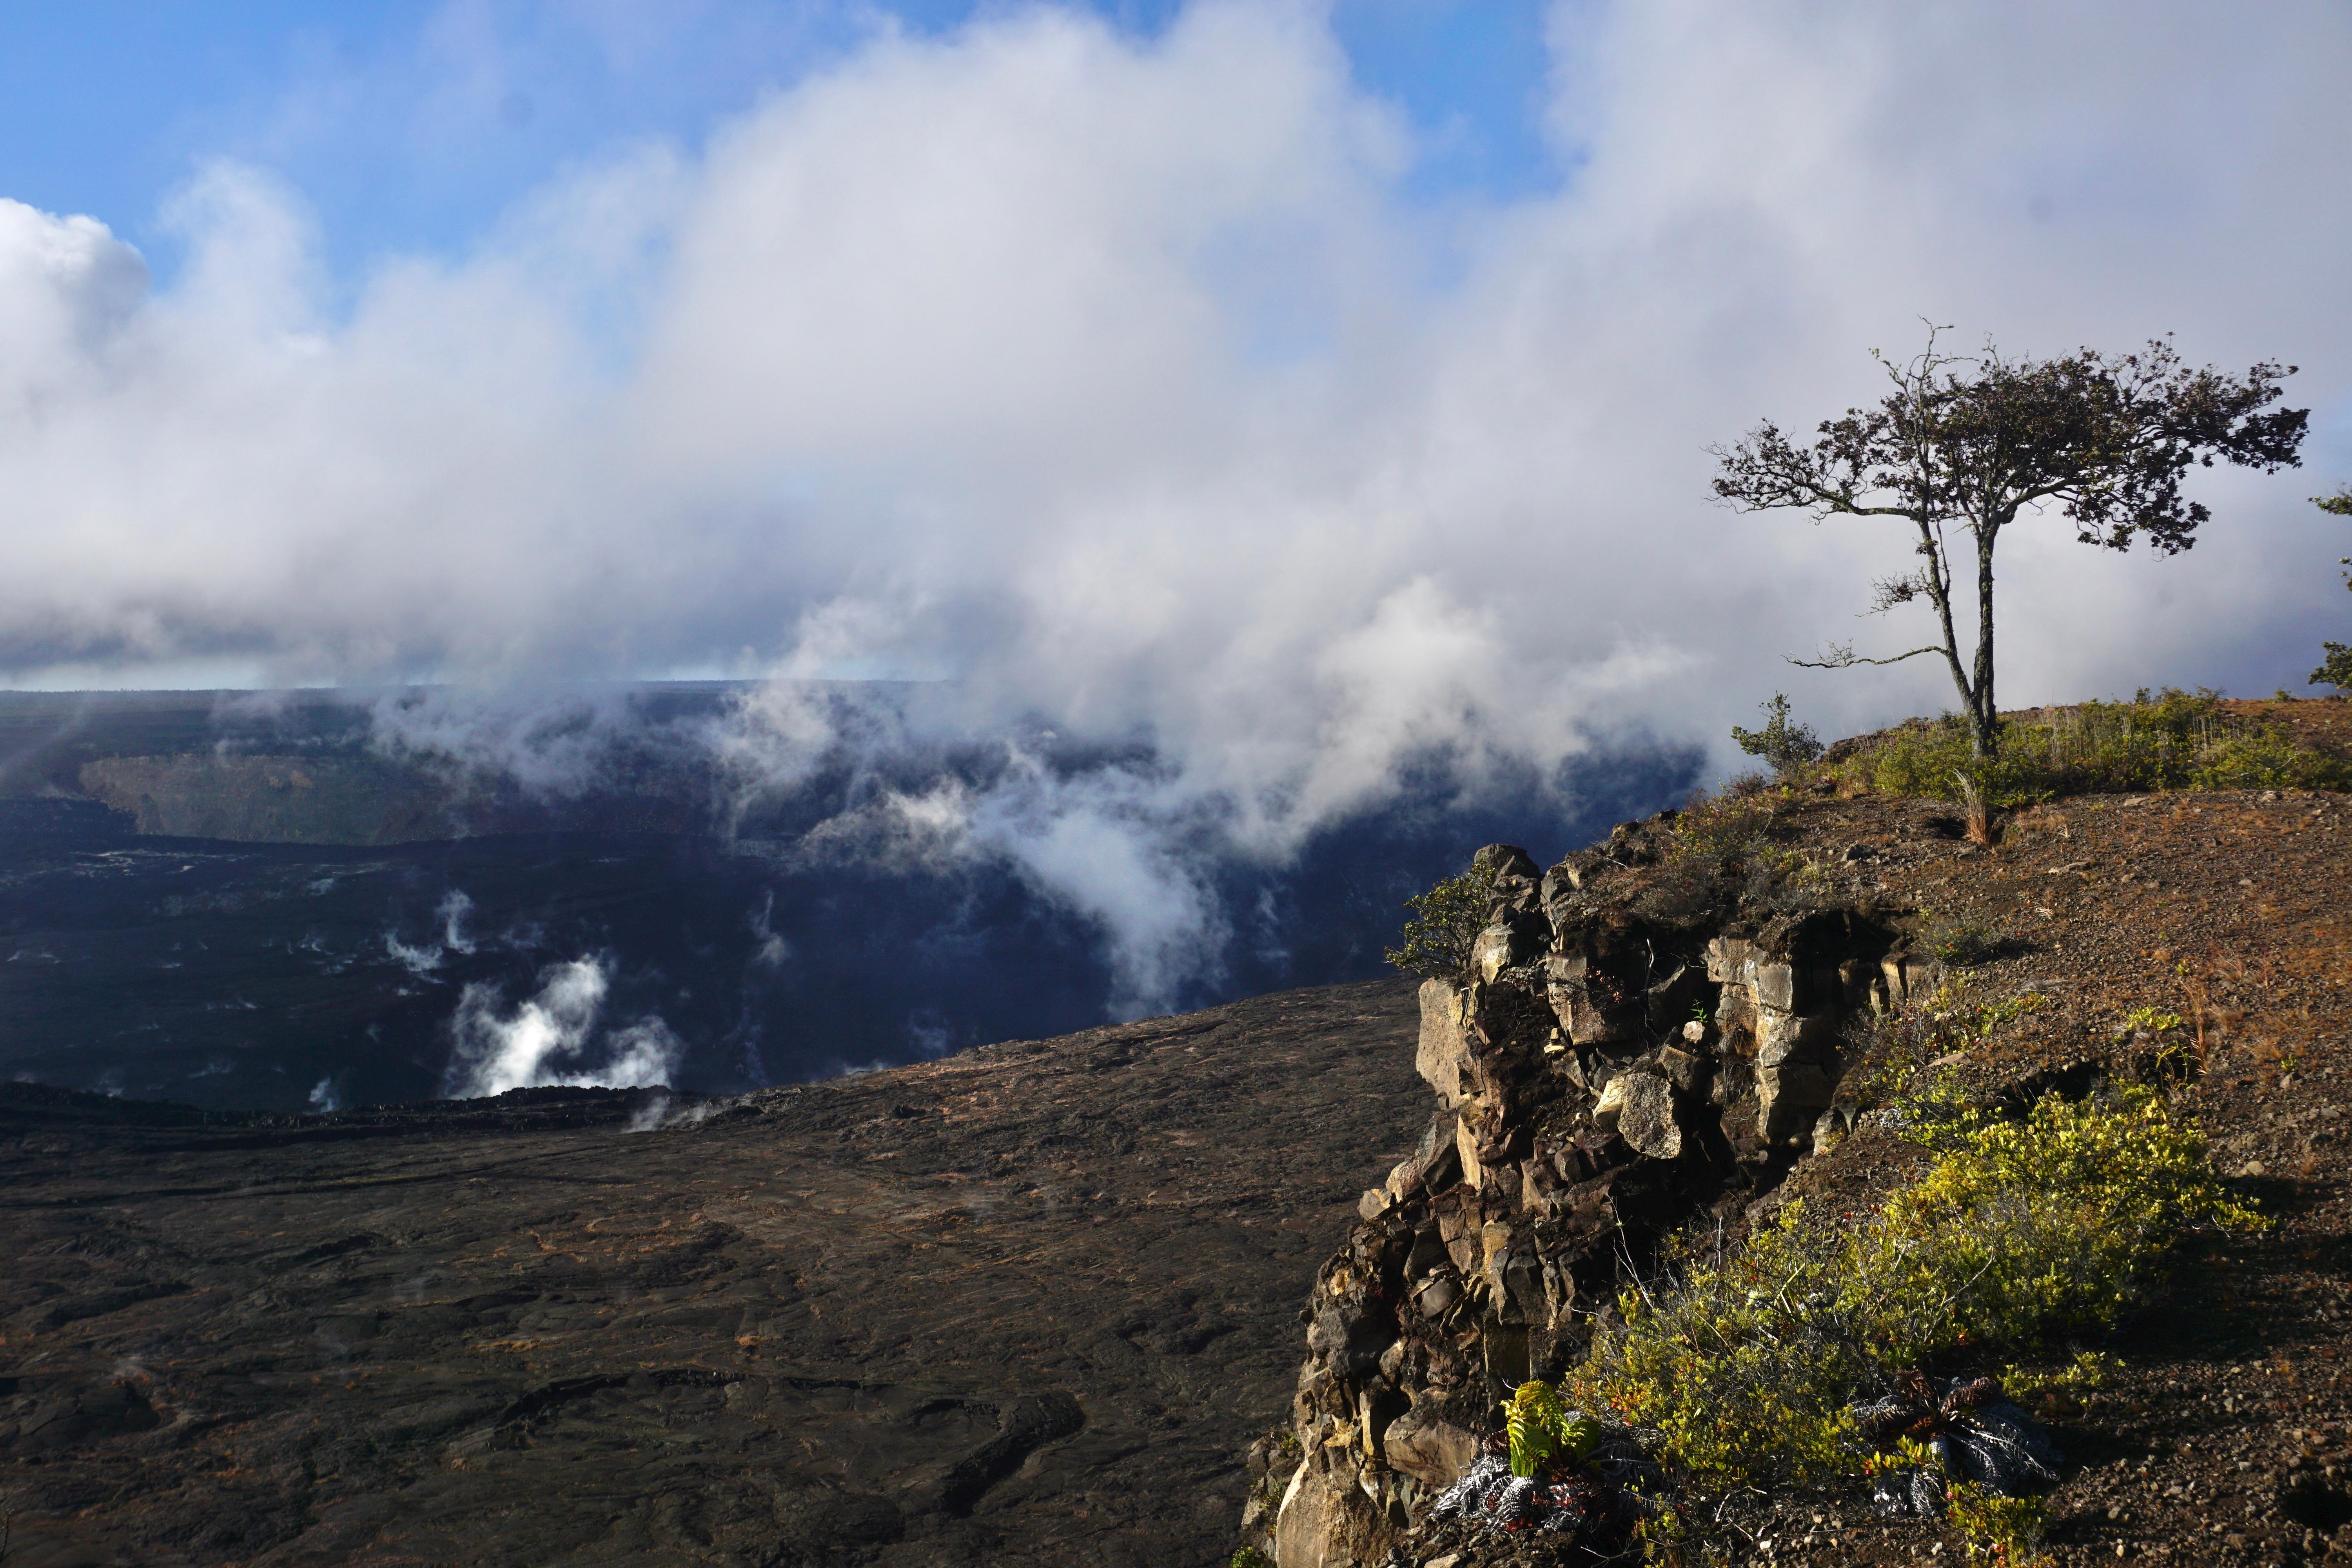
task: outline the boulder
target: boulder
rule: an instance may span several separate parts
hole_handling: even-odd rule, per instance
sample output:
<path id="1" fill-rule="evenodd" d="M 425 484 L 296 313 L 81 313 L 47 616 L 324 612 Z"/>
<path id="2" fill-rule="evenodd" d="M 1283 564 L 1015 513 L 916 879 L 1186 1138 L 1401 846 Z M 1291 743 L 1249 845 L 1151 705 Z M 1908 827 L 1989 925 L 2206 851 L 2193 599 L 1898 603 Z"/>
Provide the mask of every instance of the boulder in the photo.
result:
<path id="1" fill-rule="evenodd" d="M 1425 980 L 1419 991 L 1420 1031 L 1415 1061 L 1416 1070 L 1435 1090 L 1444 1108 L 1450 1110 L 1459 1105 L 1465 1096 L 1463 1075 L 1469 1049 L 1465 1028 L 1466 1016 L 1465 995 L 1449 980 L 1434 977 Z"/>
<path id="2" fill-rule="evenodd" d="M 1468 1121 L 1465 1117 L 1456 1124 L 1454 1148 L 1463 1181 L 1474 1189 L 1482 1185 L 1485 1180 L 1483 1165 L 1478 1156 L 1476 1138 Z"/>
<path id="3" fill-rule="evenodd" d="M 1644 997 L 1645 1019 L 1652 1034 L 1665 1033 L 1690 1020 L 1702 976 L 1699 970 L 1681 965 L 1664 979 L 1649 987 Z"/>
<path id="4" fill-rule="evenodd" d="M 1707 979 L 1717 984 L 1748 984 L 1747 967 L 1756 956 L 1755 945 L 1748 939 L 1725 935 L 1711 939 L 1705 951 Z"/>
<path id="5" fill-rule="evenodd" d="M 1448 1127 L 1442 1141 L 1435 1143 L 1430 1154 L 1421 1160 L 1417 1173 L 1417 1184 L 1423 1193 L 1433 1194 L 1444 1192 L 1458 1183 L 1463 1174 L 1453 1129 Z M 1402 1198 L 1404 1191 L 1398 1189 L 1398 1195 Z"/>
<path id="6" fill-rule="evenodd" d="M 1285 1494 L 1275 1526 L 1275 1561 L 1278 1568 L 1355 1568 L 1381 1533 L 1381 1520 L 1355 1481 L 1352 1468 L 1343 1465 L 1318 1470 L 1311 1458 L 1302 1461 Z"/>
<path id="7" fill-rule="evenodd" d="M 1543 910 L 1557 927 L 1565 923 L 1569 902 L 1574 894 L 1591 887 L 1595 879 L 1611 864 L 1604 855 L 1589 850 L 1571 853 L 1545 873 L 1538 885 L 1538 900 Z"/>
<path id="8" fill-rule="evenodd" d="M 1800 993 L 1796 969 L 1791 963 L 1766 960 L 1748 964 L 1748 984 L 1759 1011 L 1766 1013 L 1794 1013 L 1799 1009 Z"/>
<path id="9" fill-rule="evenodd" d="M 1504 1323 L 1539 1327 L 1550 1320 L 1542 1262 L 1533 1248 L 1522 1243 L 1497 1252 L 1490 1261 L 1489 1273 L 1496 1320 Z"/>
<path id="10" fill-rule="evenodd" d="M 1662 1047 L 1657 1053 L 1658 1066 L 1675 1088 L 1685 1093 L 1695 1092 L 1705 1071 L 1706 1064 L 1702 1058 L 1672 1045 Z"/>
<path id="11" fill-rule="evenodd" d="M 1491 984 L 1503 972 L 1533 961 L 1542 953 L 1543 942 L 1532 921 L 1514 919 L 1497 921 L 1482 930 L 1473 943 L 1472 972 Z"/>
<path id="12" fill-rule="evenodd" d="M 1811 1129 L 1820 1113 L 1832 1103 L 1836 1083 L 1829 1072 L 1815 1064 L 1792 1061 L 1758 1068 L 1759 1134 L 1768 1142 L 1776 1144 L 1792 1143 Z"/>
<path id="13" fill-rule="evenodd" d="M 1916 1000 L 1931 994 L 1939 982 L 1937 964 L 1923 955 L 1908 952 L 1891 953 L 1881 961 L 1882 980 L 1888 996 L 1895 1003 Z"/>
<path id="14" fill-rule="evenodd" d="M 1606 994 L 1610 987 L 1605 977 L 1596 974 L 1591 961 L 1580 953 L 1552 952 L 1545 960 L 1546 995 L 1555 1015 L 1572 1043 L 1580 1047 L 1618 1043 L 1631 1037 L 1641 1016 L 1639 1007 L 1606 1006 L 1595 999 L 1596 989 Z"/>
<path id="15" fill-rule="evenodd" d="M 1637 1152 L 1650 1158 L 1670 1160 L 1681 1157 L 1684 1139 L 1677 1116 L 1674 1089 L 1665 1079 L 1649 1072 L 1626 1072 L 1609 1082 L 1593 1110 L 1594 1122 L 1604 1130 L 1614 1131 Z"/>
<path id="16" fill-rule="evenodd" d="M 1794 1061 L 1825 1066 L 1833 1059 L 1840 1021 L 1836 1014 L 1799 1015 L 1767 1013 L 1759 1019 L 1757 1058 L 1759 1068 L 1769 1068 Z"/>
<path id="17" fill-rule="evenodd" d="M 1542 872 L 1526 850 L 1517 847 L 1496 843 L 1481 847 L 1473 857 L 1472 868 L 1475 872 L 1484 872 L 1496 884 L 1522 882 L 1533 887 L 1538 880 Z"/>
<path id="18" fill-rule="evenodd" d="M 1384 1456 L 1390 1467 L 1437 1492 L 1450 1487 L 1476 1458 L 1479 1449 L 1479 1437 L 1464 1428 L 1433 1415 L 1413 1409 L 1391 1423 L 1383 1437 Z"/>
<path id="19" fill-rule="evenodd" d="M 1625 1079 L 1632 1075 L 1622 1074 L 1604 1084 L 1591 1111 L 1592 1121 L 1605 1132 L 1614 1132 L 1622 1111 L 1626 1091 Z"/>

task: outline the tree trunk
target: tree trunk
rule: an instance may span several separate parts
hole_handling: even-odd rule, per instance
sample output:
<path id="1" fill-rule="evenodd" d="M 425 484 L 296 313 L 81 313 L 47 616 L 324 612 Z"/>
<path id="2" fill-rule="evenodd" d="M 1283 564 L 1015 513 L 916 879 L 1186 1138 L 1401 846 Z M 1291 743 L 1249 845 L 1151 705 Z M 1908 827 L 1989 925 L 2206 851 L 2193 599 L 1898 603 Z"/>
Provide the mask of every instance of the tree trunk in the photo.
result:
<path id="1" fill-rule="evenodd" d="M 1972 753 L 1979 761 L 1990 761 L 1997 755 L 2000 741 L 1994 680 L 1994 584 L 1992 565 L 1993 543 L 1999 524 L 1988 520 L 1976 531 L 1979 629 L 1975 656 L 1971 699 Z"/>

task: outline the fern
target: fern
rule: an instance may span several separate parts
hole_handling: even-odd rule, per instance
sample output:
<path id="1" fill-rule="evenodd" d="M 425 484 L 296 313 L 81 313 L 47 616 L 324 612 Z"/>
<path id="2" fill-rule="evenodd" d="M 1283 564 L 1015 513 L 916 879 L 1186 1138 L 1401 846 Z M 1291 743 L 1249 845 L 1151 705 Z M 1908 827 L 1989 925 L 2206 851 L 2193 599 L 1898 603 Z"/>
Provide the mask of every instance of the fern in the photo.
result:
<path id="1" fill-rule="evenodd" d="M 1504 1403 L 1511 1467 L 1514 1476 L 1529 1477 L 1551 1456 L 1563 1452 L 1579 1460 L 1590 1451 L 1599 1433 L 1596 1424 L 1577 1412 L 1562 1407 L 1552 1386 L 1538 1380 L 1520 1384 L 1511 1400 Z"/>
<path id="2" fill-rule="evenodd" d="M 1538 1380 L 1520 1384 L 1512 1398 L 1505 1403 L 1510 1464 L 1514 1476 L 1529 1478 L 1551 1449 L 1550 1416 L 1558 1408 L 1557 1399 L 1550 1386 Z"/>

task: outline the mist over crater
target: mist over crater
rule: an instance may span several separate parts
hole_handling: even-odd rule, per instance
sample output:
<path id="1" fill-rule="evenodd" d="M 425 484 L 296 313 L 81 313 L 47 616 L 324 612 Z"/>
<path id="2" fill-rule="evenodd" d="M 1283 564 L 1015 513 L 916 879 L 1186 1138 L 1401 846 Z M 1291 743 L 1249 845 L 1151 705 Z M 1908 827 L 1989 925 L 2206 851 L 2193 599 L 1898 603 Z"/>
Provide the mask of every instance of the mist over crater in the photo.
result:
<path id="1" fill-rule="evenodd" d="M 989 1040 L 1045 1036 L 1284 988 L 1377 976 L 1403 921 L 1402 900 L 1498 837 L 1555 853 L 1679 796 L 1700 774 L 1698 752 L 1633 736 L 1556 763 L 1432 749 L 1397 765 L 1378 793 L 1326 811 L 1267 792 L 1244 799 L 1138 733 L 1085 738 L 1036 720 L 983 731 L 952 687 L 839 683 L 620 685 L 492 696 L 436 689 L 339 692 L 10 695 L 0 708 L 0 1003 L 19 1024 L 0 1049 L 0 1071 L 22 1079 L 216 1106 L 324 1109 L 557 1084 L 657 1085 L 723 1092 L 931 1058 Z"/>

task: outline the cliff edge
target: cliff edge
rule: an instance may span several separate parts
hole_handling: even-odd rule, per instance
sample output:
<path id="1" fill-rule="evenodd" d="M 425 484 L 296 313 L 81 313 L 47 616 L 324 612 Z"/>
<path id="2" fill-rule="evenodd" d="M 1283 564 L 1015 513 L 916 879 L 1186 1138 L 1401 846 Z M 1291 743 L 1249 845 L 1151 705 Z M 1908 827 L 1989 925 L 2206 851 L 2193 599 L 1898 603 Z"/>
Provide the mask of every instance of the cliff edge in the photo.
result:
<path id="1" fill-rule="evenodd" d="M 2351 1268 L 2341 1100 L 2352 1094 L 2344 994 L 2352 961 L 2346 796 L 2279 790 L 2070 797 L 1997 818 L 1979 844 L 1951 806 L 1843 791 L 1827 780 L 1797 791 L 1757 791 L 1635 824 L 1543 871 L 1506 845 L 1480 852 L 1494 896 L 1467 979 L 1423 984 L 1416 1064 L 1436 1103 L 1415 1152 L 1362 1196 L 1350 1235 L 1317 1277 L 1290 1427 L 1259 1444 L 1244 1537 L 1282 1566 L 1572 1562 L 1532 1539 L 1438 1545 L 1427 1506 L 1499 1432 L 1501 1401 L 1524 1379 L 1558 1377 L 1670 1236 L 1741 1231 L 1794 1193 L 1833 1213 L 1867 1213 L 1924 1158 L 1874 1111 L 1902 1071 L 1933 1067 L 1982 1102 L 2018 1104 L 2143 1073 L 2158 1052 L 2185 1079 L 2179 1104 L 2204 1125 L 2224 1173 L 2277 1222 L 2260 1237 L 2193 1240 L 2171 1295 L 2106 1344 L 2121 1370 L 2080 1405 L 2040 1410 L 2074 1461 L 2049 1503 L 2048 1561 L 2302 1562 L 2325 1554 L 2352 1510 L 2336 1473 L 2347 1443 L 2343 1315 Z M 1874 1520 L 1860 1477 L 1848 1491 L 1765 1499 L 1681 1550 L 1694 1562 L 1911 1563 L 1965 1544 L 1933 1524 Z M 1992 1020 L 1932 1062 L 1895 1059 L 1947 1033 L 1903 1026 L 1931 1013 Z"/>

